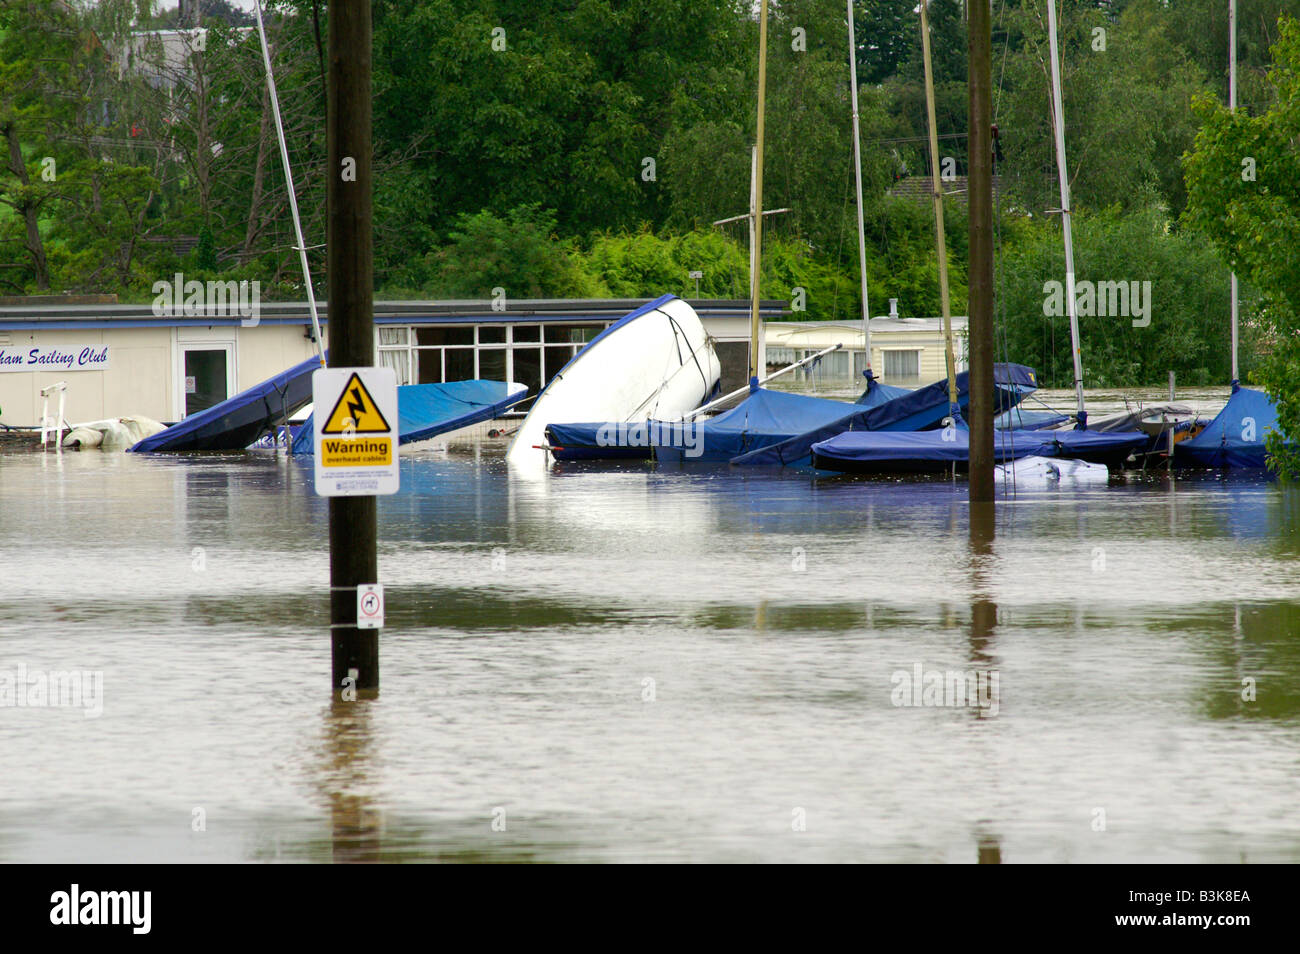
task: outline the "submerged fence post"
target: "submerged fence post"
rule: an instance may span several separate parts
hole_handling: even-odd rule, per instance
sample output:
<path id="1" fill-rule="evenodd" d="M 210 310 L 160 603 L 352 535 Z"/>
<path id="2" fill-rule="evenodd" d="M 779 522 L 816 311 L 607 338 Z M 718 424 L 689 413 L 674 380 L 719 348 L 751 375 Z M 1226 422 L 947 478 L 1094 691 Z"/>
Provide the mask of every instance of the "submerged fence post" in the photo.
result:
<path id="1" fill-rule="evenodd" d="M 328 328 L 331 365 L 338 367 L 373 366 L 373 279 L 371 55 L 372 45 L 371 4 L 356 0 L 328 0 L 327 219 Z M 375 495 L 330 497 L 329 509 L 332 668 L 334 693 L 376 691 L 379 685 L 378 629 L 357 629 L 357 586 L 377 582 L 377 508 Z"/>

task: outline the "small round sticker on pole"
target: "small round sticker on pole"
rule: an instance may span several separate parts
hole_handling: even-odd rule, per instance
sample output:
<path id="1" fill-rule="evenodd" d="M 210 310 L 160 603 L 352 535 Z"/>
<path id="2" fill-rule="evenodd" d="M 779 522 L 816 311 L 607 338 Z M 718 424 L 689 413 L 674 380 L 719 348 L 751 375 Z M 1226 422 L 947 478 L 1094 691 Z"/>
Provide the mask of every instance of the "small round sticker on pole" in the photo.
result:
<path id="1" fill-rule="evenodd" d="M 384 626 L 384 609 L 383 584 L 358 584 L 357 589 L 357 629 L 378 629 Z"/>

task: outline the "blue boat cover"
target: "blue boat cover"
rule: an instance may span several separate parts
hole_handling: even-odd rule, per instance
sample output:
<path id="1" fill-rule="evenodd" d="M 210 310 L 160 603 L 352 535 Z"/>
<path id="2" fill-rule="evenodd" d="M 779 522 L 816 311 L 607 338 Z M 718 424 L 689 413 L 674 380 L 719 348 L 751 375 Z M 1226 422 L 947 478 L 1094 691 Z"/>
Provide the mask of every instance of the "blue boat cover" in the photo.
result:
<path id="1" fill-rule="evenodd" d="M 513 387 L 503 382 L 478 379 L 437 384 L 403 385 L 398 387 L 399 444 L 412 443 L 495 417 L 511 406 L 526 398 L 528 393 L 527 387 Z M 310 415 L 295 437 L 291 451 L 296 454 L 313 454 L 314 434 L 314 419 Z"/>
<path id="2" fill-rule="evenodd" d="M 893 432 L 849 431 L 813 444 L 811 450 L 821 459 L 832 461 L 905 463 L 911 461 L 966 462 L 969 457 L 969 431 L 963 427 L 917 432 Z M 1032 455 L 1053 456 L 1050 451 L 1051 442 L 1032 431 L 1016 439 L 995 439 L 995 459 L 1000 462 Z"/>
<path id="3" fill-rule="evenodd" d="M 897 386 L 885 385 L 873 376 L 868 376 L 867 381 L 867 387 L 855 403 L 868 408 L 875 407 L 894 399 L 910 393 L 911 389 Z M 863 372 L 865 377 L 869 372 Z"/>
<path id="4" fill-rule="evenodd" d="M 937 462 L 969 462 L 969 432 L 964 426 L 919 432 L 883 432 L 855 431 L 845 432 L 813 445 L 811 449 L 821 462 L 877 463 L 899 466 L 917 462 L 919 469 L 928 469 L 923 464 Z M 1003 430 L 994 435 L 994 458 L 998 462 L 1032 456 L 1071 458 L 1116 454 L 1131 451 L 1146 443 L 1147 435 L 1142 432 L 1096 432 L 1072 430 L 1056 431 L 1032 430 L 1023 431 Z"/>
<path id="5" fill-rule="evenodd" d="M 842 432 L 859 431 L 923 431 L 940 426 L 950 412 L 947 378 L 837 420 L 733 458 L 732 464 L 791 466 L 807 463 L 814 445 Z M 996 364 L 994 371 L 996 406 L 1006 408 L 1014 406 L 1034 388 L 1035 375 L 1031 368 L 1013 364 Z M 969 402 L 969 372 L 961 372 L 956 377 L 959 407 L 964 408 Z"/>
<path id="6" fill-rule="evenodd" d="M 553 456 L 560 460 L 632 458 L 650 458 L 652 447 L 659 461 L 682 461 L 721 462 L 855 415 L 911 393 L 910 389 L 885 385 L 872 377 L 862 395 L 853 403 L 762 388 L 753 391 L 737 406 L 698 423 L 652 421 L 625 423 L 573 423 L 548 425 L 547 433 Z"/>
<path id="7" fill-rule="evenodd" d="M 625 424 L 552 424 L 547 431 L 553 445 L 585 447 L 654 447 L 655 458 L 668 461 L 677 460 L 722 461 L 847 417 L 863 411 L 858 404 L 758 388 L 736 406 L 707 421 L 650 421 Z M 564 460 L 564 451 L 555 453 L 555 457 Z"/>
<path id="8" fill-rule="evenodd" d="M 1199 435 L 1176 444 L 1175 459 L 1188 457 L 1202 466 L 1216 468 L 1239 468 L 1259 469 L 1267 467 L 1267 456 L 1264 443 L 1267 433 L 1279 430 L 1276 406 L 1264 392 L 1235 385 L 1226 405 Z"/>
<path id="9" fill-rule="evenodd" d="M 312 373 L 321 366 L 319 360 L 313 357 L 228 399 L 187 417 L 181 421 L 135 444 L 130 451 L 139 452 L 216 450 L 243 450 L 278 423 L 312 401 Z"/>
<path id="10" fill-rule="evenodd" d="M 1032 430 L 1055 427 L 1069 420 L 1069 416 L 1050 410 L 1028 410 L 1018 406 L 997 416 L 994 422 L 995 429 L 1002 430 L 1010 429 L 1023 430 Z"/>

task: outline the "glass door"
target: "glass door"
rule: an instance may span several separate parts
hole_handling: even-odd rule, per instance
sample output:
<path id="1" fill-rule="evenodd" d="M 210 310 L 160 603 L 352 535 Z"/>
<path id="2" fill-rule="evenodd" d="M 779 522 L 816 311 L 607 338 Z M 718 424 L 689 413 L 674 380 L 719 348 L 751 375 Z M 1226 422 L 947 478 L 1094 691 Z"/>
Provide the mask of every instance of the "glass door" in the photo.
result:
<path id="1" fill-rule="evenodd" d="M 185 347 L 183 351 L 183 391 L 184 413 L 186 417 L 210 407 L 230 397 L 233 356 L 231 345 L 207 346 L 199 347 Z"/>

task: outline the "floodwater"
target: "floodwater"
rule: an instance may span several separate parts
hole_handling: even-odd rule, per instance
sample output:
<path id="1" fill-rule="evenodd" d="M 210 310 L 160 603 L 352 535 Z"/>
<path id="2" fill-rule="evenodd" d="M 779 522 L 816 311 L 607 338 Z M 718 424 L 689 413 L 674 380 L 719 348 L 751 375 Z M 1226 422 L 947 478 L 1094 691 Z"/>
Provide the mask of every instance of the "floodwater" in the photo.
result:
<path id="1" fill-rule="evenodd" d="M 972 542 L 965 484 L 815 477 L 811 473 L 584 465 L 524 480 L 503 464 L 504 441 L 484 440 L 402 459 L 402 492 L 380 500 L 380 571 L 388 601 L 379 698 L 348 703 L 331 699 L 327 607 L 327 504 L 312 492 L 310 468 L 271 453 L 178 457 L 10 452 L 0 456 L 0 672 L 15 675 L 0 717 L 0 861 L 1291 861 L 1300 856 L 1300 493 L 1267 481 L 1131 477 L 1096 488 L 1025 491 L 996 503 L 996 539 Z M 25 674 L 98 672 L 103 693 L 79 707 L 16 703 Z M 975 673 L 976 704 L 907 681 Z"/>

